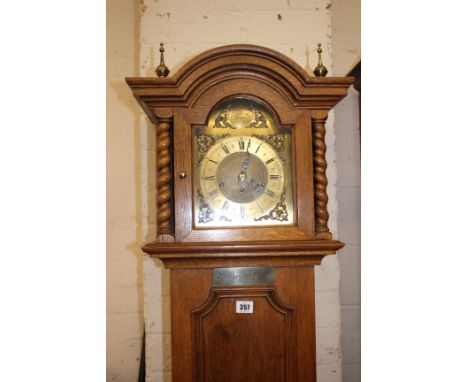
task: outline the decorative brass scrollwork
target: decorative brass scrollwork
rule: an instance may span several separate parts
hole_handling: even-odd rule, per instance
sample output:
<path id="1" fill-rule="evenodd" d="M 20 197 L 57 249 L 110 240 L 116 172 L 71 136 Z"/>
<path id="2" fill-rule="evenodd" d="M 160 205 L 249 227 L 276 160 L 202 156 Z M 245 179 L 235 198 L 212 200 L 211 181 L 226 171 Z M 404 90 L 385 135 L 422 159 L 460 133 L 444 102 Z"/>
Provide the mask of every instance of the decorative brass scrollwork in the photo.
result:
<path id="1" fill-rule="evenodd" d="M 214 212 L 211 208 L 206 202 L 200 190 L 198 188 L 197 193 L 198 197 L 200 201 L 199 207 L 198 218 L 198 223 L 206 223 L 210 222 L 214 220 Z"/>
<path id="2" fill-rule="evenodd" d="M 244 128 L 268 128 L 268 122 L 266 118 L 260 110 L 254 108 L 246 109 L 241 109 L 235 108 L 231 109 L 231 106 L 228 106 L 224 109 L 216 116 L 215 121 L 213 128 L 227 128 L 231 129 Z"/>
<path id="3" fill-rule="evenodd" d="M 287 221 L 288 219 L 288 214 L 287 207 L 285 203 L 285 190 L 284 190 L 281 196 L 280 200 L 272 210 L 267 214 L 255 219 L 255 221 L 271 220 L 282 221 Z"/>
<path id="4" fill-rule="evenodd" d="M 285 134 L 263 135 L 257 134 L 253 134 L 253 136 L 266 142 L 272 146 L 278 153 L 280 158 L 284 163 L 286 159 L 284 153 L 285 139 Z"/>
<path id="5" fill-rule="evenodd" d="M 200 165 L 209 149 L 214 145 L 217 140 L 224 138 L 230 134 L 225 134 L 213 136 L 204 134 L 201 134 L 196 136 L 196 141 L 198 149 L 198 156 L 197 165 Z"/>

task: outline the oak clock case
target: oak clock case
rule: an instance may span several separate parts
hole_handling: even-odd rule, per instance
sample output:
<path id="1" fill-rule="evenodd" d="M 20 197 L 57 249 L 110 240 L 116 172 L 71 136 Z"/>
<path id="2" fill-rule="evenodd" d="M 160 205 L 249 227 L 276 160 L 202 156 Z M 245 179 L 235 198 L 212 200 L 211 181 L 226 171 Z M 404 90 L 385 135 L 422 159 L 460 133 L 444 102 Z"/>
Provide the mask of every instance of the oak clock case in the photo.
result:
<path id="1" fill-rule="evenodd" d="M 174 189 L 175 217 L 174 228 L 175 240 L 188 243 L 201 242 L 234 242 L 276 240 L 311 240 L 315 237 L 313 217 L 314 213 L 313 178 L 312 132 L 310 128 L 311 113 L 306 110 L 284 110 L 289 107 L 272 95 L 271 90 L 266 87 L 249 85 L 243 80 L 233 80 L 232 86 L 223 87 L 224 93 L 214 96 L 208 91 L 200 96 L 198 100 L 192 107 L 176 109 L 174 113 L 174 173 L 179 175 L 174 178 Z M 311 193 L 309 198 L 296 196 L 307 192 Z M 181 211 L 184 219 L 177 219 L 177 211 Z"/>
<path id="2" fill-rule="evenodd" d="M 261 102 L 250 97 L 236 97 L 221 102 L 210 114 L 207 125 L 193 127 L 193 163 L 195 204 L 194 209 L 194 220 L 196 228 L 284 225 L 294 225 L 294 194 L 292 164 L 292 129 L 280 126 L 270 110 Z"/>
<path id="3" fill-rule="evenodd" d="M 126 78 L 135 97 L 154 125 L 156 137 L 156 213 L 157 237 L 143 247 L 143 251 L 170 269 L 172 357 L 172 380 L 176 382 L 266 381 L 291 382 L 316 381 L 315 309 L 314 270 L 325 256 L 335 254 L 344 244 L 334 239 L 328 227 L 325 126 L 329 110 L 345 96 L 353 78 L 313 78 L 286 56 L 267 48 L 251 45 L 231 45 L 213 49 L 197 56 L 168 78 Z"/>

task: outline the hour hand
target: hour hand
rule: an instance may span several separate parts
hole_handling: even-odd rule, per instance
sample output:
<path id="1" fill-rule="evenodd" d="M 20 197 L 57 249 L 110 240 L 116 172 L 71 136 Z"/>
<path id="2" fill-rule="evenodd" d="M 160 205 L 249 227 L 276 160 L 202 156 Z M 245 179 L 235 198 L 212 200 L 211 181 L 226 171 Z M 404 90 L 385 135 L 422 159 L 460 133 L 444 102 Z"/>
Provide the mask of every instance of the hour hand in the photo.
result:
<path id="1" fill-rule="evenodd" d="M 245 159 L 242 165 L 241 170 L 241 171 L 239 172 L 244 173 L 247 171 L 249 162 L 249 158 Z"/>
<path id="2" fill-rule="evenodd" d="M 254 179 L 251 179 L 250 182 L 250 186 L 255 192 L 259 193 L 263 193 L 264 189 L 265 189 L 265 185 L 261 183 L 257 183 Z"/>

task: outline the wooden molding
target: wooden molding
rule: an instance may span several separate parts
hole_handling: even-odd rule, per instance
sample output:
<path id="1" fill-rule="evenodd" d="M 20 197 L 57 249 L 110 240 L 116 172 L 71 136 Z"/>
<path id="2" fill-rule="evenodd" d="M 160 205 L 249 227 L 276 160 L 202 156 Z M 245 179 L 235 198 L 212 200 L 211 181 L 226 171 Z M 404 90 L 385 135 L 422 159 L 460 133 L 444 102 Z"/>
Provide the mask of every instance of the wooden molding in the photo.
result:
<path id="1" fill-rule="evenodd" d="M 252 78 L 280 90 L 291 106 L 329 110 L 347 94 L 347 88 L 354 82 L 354 78 L 346 77 L 313 77 L 291 59 L 276 51 L 255 45 L 240 44 L 225 46 L 209 50 L 196 57 L 184 65 L 174 76 L 165 78 L 140 78 L 130 77 L 125 80 L 132 89 L 134 95 L 150 119 L 155 123 L 156 117 L 153 110 L 158 107 L 187 107 L 193 104 L 199 96 L 209 88 L 233 78 L 243 79 Z"/>
<path id="2" fill-rule="evenodd" d="M 260 266 L 264 265 L 279 266 L 308 266 L 319 265 L 324 256 L 332 254 L 344 246 L 344 243 L 333 240 L 317 240 L 315 241 L 295 241 L 283 242 L 279 241 L 253 242 L 223 242 L 165 243 L 155 242 L 145 245 L 142 249 L 147 253 L 159 259 L 169 268 L 209 268 L 239 266 Z"/>

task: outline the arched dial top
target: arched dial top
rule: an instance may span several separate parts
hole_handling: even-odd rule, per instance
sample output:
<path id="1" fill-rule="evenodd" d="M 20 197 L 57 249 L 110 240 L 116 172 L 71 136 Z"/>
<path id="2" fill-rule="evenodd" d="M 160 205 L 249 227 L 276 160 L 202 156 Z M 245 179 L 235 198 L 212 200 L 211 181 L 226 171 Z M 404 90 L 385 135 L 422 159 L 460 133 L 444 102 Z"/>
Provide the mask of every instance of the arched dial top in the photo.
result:
<path id="1" fill-rule="evenodd" d="M 291 129 L 277 126 L 276 120 L 266 106 L 254 99 L 243 97 L 237 97 L 221 102 L 210 115 L 207 126 L 199 126 L 194 129 L 194 156 L 195 168 L 194 189 L 196 196 L 194 212 L 195 226 L 201 228 L 232 226 L 263 226 L 283 224 L 290 225 L 294 223 L 293 184 L 291 170 Z"/>

